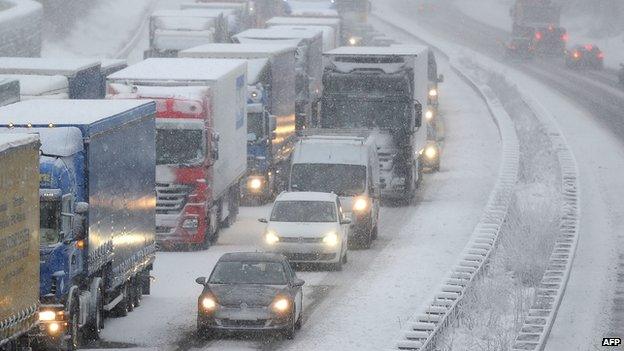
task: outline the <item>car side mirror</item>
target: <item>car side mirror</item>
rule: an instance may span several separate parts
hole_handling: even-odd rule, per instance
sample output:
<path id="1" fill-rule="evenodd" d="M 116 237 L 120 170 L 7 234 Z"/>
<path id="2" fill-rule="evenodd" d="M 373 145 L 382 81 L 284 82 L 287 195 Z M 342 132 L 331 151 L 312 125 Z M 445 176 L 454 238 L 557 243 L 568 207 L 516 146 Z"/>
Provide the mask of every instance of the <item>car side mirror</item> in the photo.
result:
<path id="1" fill-rule="evenodd" d="M 445 79 L 444 75 L 442 74 L 441 73 L 438 77 L 437 82 L 439 83 L 443 83 Z"/>
<path id="2" fill-rule="evenodd" d="M 268 222 L 269 221 L 265 218 L 261 218 L 257 220 L 261 223 L 263 223 L 267 224 Z"/>
<path id="3" fill-rule="evenodd" d="M 202 285 L 206 285 L 207 281 L 207 278 L 205 277 L 197 277 L 199 278 L 195 278 L 197 279 L 195 280 L 197 284 Z"/>
<path id="4" fill-rule="evenodd" d="M 293 283 L 293 286 L 296 287 L 302 287 L 305 283 L 306 282 L 302 279 L 298 278 L 296 278 Z"/>
<path id="5" fill-rule="evenodd" d="M 352 223 L 351 219 L 347 218 L 345 218 L 341 220 L 340 223 L 342 225 L 347 225 Z"/>

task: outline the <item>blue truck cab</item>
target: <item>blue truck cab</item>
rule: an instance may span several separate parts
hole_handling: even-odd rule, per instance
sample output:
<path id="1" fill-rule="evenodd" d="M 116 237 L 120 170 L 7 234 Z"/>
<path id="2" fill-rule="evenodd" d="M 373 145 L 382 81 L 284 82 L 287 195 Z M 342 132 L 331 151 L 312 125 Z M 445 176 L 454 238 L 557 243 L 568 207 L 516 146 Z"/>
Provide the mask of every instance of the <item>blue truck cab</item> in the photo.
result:
<path id="1" fill-rule="evenodd" d="M 103 86 L 104 79 L 100 61 L 89 59 L 70 59 L 19 57 L 0 57 L 0 74 L 52 76 L 65 76 L 68 80 L 68 94 L 70 99 L 103 99 L 105 93 Z"/>
<path id="2" fill-rule="evenodd" d="M 155 256 L 155 102 L 142 100 L 29 100 L 0 108 L 0 133 L 38 133 L 41 141 L 40 166 L 40 298 L 41 302 L 39 338 L 49 345 L 63 349 L 75 349 L 82 339 L 97 339 L 105 317 L 110 314 L 124 315 L 140 303 L 141 296 L 149 292 L 149 275 Z"/>

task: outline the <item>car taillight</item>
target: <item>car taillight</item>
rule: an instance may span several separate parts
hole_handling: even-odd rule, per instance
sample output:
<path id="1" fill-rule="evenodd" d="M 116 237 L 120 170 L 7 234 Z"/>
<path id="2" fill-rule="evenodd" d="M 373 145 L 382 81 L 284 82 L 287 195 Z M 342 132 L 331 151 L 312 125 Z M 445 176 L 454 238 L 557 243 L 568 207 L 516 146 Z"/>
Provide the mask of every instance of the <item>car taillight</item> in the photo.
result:
<path id="1" fill-rule="evenodd" d="M 598 58 L 600 59 L 604 59 L 604 54 L 603 52 L 599 52 L 597 55 Z"/>
<path id="2" fill-rule="evenodd" d="M 542 39 L 542 33 L 538 31 L 538 32 L 535 33 L 535 38 L 538 42 L 539 41 Z"/>
<path id="3" fill-rule="evenodd" d="M 562 41 L 567 42 L 569 40 L 569 36 L 568 33 L 566 33 L 562 35 L 561 38 Z"/>
<path id="4" fill-rule="evenodd" d="M 574 51 L 573 56 L 575 59 L 581 58 L 580 57 L 581 55 L 579 51 Z"/>
<path id="5" fill-rule="evenodd" d="M 585 47 L 586 50 L 591 52 L 593 49 L 593 45 L 591 44 L 586 44 Z"/>

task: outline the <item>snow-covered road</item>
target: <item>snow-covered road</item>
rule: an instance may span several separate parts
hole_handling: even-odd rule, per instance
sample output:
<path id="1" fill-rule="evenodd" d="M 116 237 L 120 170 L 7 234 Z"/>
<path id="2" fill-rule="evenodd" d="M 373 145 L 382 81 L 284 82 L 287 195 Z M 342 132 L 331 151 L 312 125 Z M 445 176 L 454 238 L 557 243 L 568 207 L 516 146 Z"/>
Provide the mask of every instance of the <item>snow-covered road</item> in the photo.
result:
<path id="1" fill-rule="evenodd" d="M 575 155 L 580 169 L 581 211 L 580 241 L 567 290 L 547 346 L 547 350 L 583 350 L 598 349 L 602 337 L 622 335 L 624 309 L 622 279 L 624 268 L 622 261 L 624 205 L 621 200 L 624 195 L 624 181 L 621 176 L 624 164 L 622 109 L 624 101 L 620 92 L 604 81 L 605 75 L 570 72 L 558 66 L 558 62 L 542 62 L 537 60 L 527 64 L 511 64 L 505 75 L 532 93 L 557 120 Z M 394 21 L 407 25 L 416 21 L 420 27 L 429 28 L 432 33 L 449 41 L 469 47 L 497 60 L 501 60 L 502 54 L 499 41 L 502 31 L 468 18 L 452 6 L 450 1 L 437 2 L 434 11 L 418 12 L 421 1 L 391 0 L 374 2 L 378 9 L 382 8 Z"/>

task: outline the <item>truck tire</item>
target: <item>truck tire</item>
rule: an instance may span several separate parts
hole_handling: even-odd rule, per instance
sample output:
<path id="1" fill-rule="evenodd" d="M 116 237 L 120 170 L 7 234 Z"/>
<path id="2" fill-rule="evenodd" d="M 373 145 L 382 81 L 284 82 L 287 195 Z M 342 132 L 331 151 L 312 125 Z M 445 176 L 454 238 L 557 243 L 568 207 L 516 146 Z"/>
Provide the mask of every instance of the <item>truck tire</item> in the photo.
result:
<path id="1" fill-rule="evenodd" d="M 132 303 L 135 308 L 140 306 L 141 304 L 142 296 L 143 294 L 142 289 L 142 285 L 139 277 L 140 273 L 139 275 L 132 279 L 133 295 L 133 299 Z"/>
<path id="2" fill-rule="evenodd" d="M 141 287 L 142 294 L 146 295 L 150 295 L 151 291 L 151 279 L 150 274 L 148 269 L 142 271 L 139 275 L 140 279 Z"/>
<path id="3" fill-rule="evenodd" d="M 70 351 L 79 350 L 81 338 L 79 326 L 80 316 L 80 303 L 77 294 L 73 294 L 71 298 L 72 300 L 70 310 L 70 314 L 68 318 L 69 324 L 66 333 L 68 337 L 66 339 L 64 343 L 64 350 Z"/>
<path id="4" fill-rule="evenodd" d="M 113 313 L 115 317 L 124 317 L 128 315 L 129 309 L 128 288 L 128 284 L 126 283 L 121 287 L 120 291 L 123 295 L 123 297 L 121 301 L 113 308 Z"/>
<path id="5" fill-rule="evenodd" d="M 84 329 L 84 335 L 87 340 L 98 340 L 100 337 L 100 332 L 104 326 L 104 321 L 103 298 L 102 294 L 103 290 L 102 279 L 98 277 L 91 282 L 90 289 L 91 299 L 89 305 L 89 315 L 87 323 Z"/>

